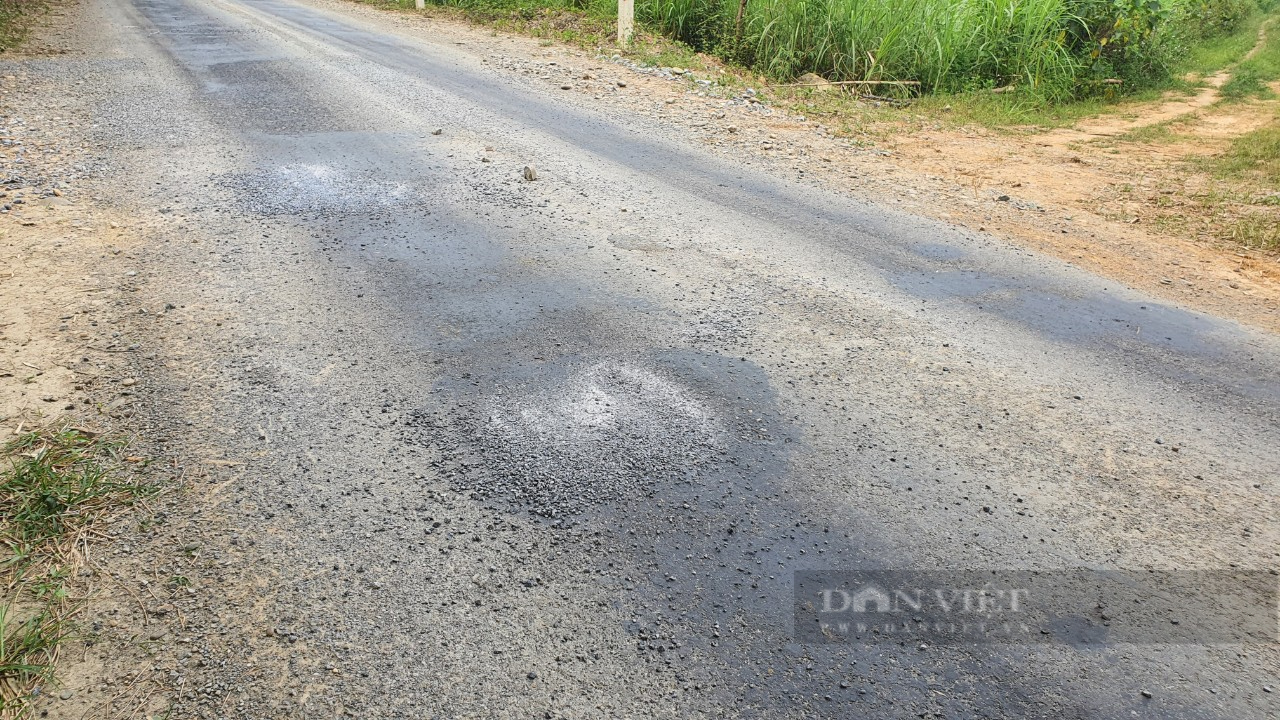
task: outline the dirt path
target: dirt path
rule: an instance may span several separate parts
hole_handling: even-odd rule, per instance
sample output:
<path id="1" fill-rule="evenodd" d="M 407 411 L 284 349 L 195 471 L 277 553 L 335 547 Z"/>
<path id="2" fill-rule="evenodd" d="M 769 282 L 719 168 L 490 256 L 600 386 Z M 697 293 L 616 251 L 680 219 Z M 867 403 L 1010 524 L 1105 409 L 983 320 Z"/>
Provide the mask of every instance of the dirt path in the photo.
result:
<path id="1" fill-rule="evenodd" d="M 0 93 L 4 93 L 5 146 L 0 151 L 0 168 L 8 169 L 10 181 L 0 193 L 0 326 L 0 427 L 31 426 L 68 414 L 88 418 L 98 415 L 91 403 L 99 386 L 118 382 L 128 376 L 127 357 L 120 356 L 127 348 L 116 331 L 121 319 L 117 300 L 129 290 L 129 277 L 110 271 L 129 263 L 129 249 L 135 242 L 121 226 L 122 217 L 96 207 L 74 190 L 88 173 L 72 164 L 73 143 L 65 124 L 76 125 L 71 118 L 12 116 L 13 96 L 31 93 L 32 87 L 11 75 L 0 80 Z"/>
<path id="2" fill-rule="evenodd" d="M 1039 140 L 1067 149 L 1076 144 L 1117 136 L 1182 118 L 1215 105 L 1222 101 L 1221 89 L 1233 78 L 1235 64 L 1203 78 L 1189 77 L 1190 81 L 1200 81 L 1205 86 L 1189 97 L 1170 94 L 1162 101 L 1134 108 L 1126 112 L 1105 115 L 1084 120 L 1071 127 L 1053 131 L 1040 135 Z M 1268 37 L 1268 29 L 1275 21 L 1270 19 L 1260 25 L 1255 45 L 1242 57 L 1241 62 L 1251 59 L 1264 47 Z M 1239 135 L 1256 128 L 1246 122 L 1235 125 Z"/>
<path id="3" fill-rule="evenodd" d="M 1189 98 L 1177 97 L 1078 122 L 1074 127 L 1027 135 L 953 132 L 922 133 L 891 141 L 906 168 L 968 180 L 976 194 L 985 189 L 1034 203 L 1037 212 L 999 213 L 962 207 L 960 214 L 999 233 L 1154 294 L 1275 331 L 1280 329 L 1280 266 L 1275 255 L 1244 249 L 1220 238 L 1221 212 L 1207 212 L 1194 198 L 1215 191 L 1213 179 L 1187 165 L 1185 159 L 1222 153 L 1233 139 L 1274 122 L 1280 115 L 1280 100 L 1258 100 L 1223 105 L 1220 89 L 1231 79 L 1231 68 L 1205 78 L 1206 86 Z M 1147 140 L 1136 132 L 1165 125 L 1175 128 L 1171 139 Z M 1272 20 L 1262 26 L 1249 58 L 1263 48 Z M 1256 207 L 1236 205 L 1224 214 L 1260 212 Z"/>
<path id="4" fill-rule="evenodd" d="M 977 129 L 955 131 L 923 125 L 892 132 L 883 145 L 895 152 L 887 161 L 914 175 L 950 179 L 966 192 L 935 193 L 936 209 L 920 208 L 941 217 L 949 216 L 1124 282 L 1128 285 L 1199 309 L 1276 331 L 1280 329 L 1280 265 L 1275 254 L 1246 249 L 1228 240 L 1224 225 L 1237 218 L 1259 216 L 1280 224 L 1275 208 L 1249 203 L 1247 194 L 1223 205 L 1207 205 L 1202 198 L 1242 194 L 1188 163 L 1187 158 L 1208 157 L 1224 152 L 1233 139 L 1268 125 L 1280 117 L 1280 99 L 1222 103 L 1220 89 L 1231 77 L 1229 69 L 1206 78 L 1207 86 L 1190 98 L 1174 98 L 1083 121 L 1070 128 L 1030 134 L 993 133 Z M 1141 131 L 1169 126 L 1169 137 L 1143 137 Z M 1252 54 L 1265 42 L 1270 23 L 1263 25 Z"/>

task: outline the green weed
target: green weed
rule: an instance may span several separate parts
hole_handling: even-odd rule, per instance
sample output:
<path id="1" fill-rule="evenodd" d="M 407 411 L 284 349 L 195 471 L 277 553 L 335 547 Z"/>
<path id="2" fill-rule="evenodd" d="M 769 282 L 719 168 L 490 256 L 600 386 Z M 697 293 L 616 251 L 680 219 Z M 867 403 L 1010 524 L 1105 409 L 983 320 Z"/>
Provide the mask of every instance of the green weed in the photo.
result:
<path id="1" fill-rule="evenodd" d="M 57 646 L 70 635 L 69 625 L 53 609 L 45 608 L 23 619 L 10 604 L 0 605 L 0 717 L 22 717 L 32 710 L 32 687 L 53 683 L 53 666 L 57 656 Z"/>
<path id="2" fill-rule="evenodd" d="M 0 51 L 8 50 L 17 46 L 25 39 L 33 22 L 49 5 L 43 0 L 0 0 Z"/>
<path id="3" fill-rule="evenodd" d="M 66 586 L 77 561 L 76 545 L 84 543 L 91 528 L 157 490 L 154 486 L 131 479 L 123 469 L 122 444 L 70 426 L 27 433 L 0 447 L 0 455 L 8 465 L 0 470 L 0 540 L 9 552 L 0 562 L 5 591 L 0 607 L 0 717 L 22 717 L 30 711 L 35 687 L 51 683 L 58 644 L 72 632 L 69 617 L 75 611 Z"/>
<path id="4" fill-rule="evenodd" d="M 1280 121 L 1236 138 L 1226 152 L 1222 155 L 1202 162 L 1208 170 L 1218 177 L 1251 180 L 1265 187 L 1275 188 L 1280 185 Z"/>
<path id="5" fill-rule="evenodd" d="M 1219 234 L 1224 238 L 1251 248 L 1268 251 L 1280 250 L 1280 224 L 1275 216 L 1258 213 L 1251 213 L 1229 219 L 1226 225 Z"/>

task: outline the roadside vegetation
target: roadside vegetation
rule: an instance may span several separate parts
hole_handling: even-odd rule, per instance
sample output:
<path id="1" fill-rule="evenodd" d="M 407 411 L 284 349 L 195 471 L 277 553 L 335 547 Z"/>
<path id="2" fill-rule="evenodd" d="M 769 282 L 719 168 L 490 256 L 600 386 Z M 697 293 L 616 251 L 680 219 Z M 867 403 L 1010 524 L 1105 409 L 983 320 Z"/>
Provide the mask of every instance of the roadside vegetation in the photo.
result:
<path id="1" fill-rule="evenodd" d="M 1280 78 L 1280 11 L 1265 18 L 1268 24 L 1258 29 L 1265 33 L 1265 41 L 1255 49 L 1245 54 L 1240 62 L 1232 68 L 1232 76 L 1222 89 L 1224 97 L 1230 100 L 1240 100 L 1252 97 L 1273 97 L 1275 93 L 1268 85 Z"/>
<path id="2" fill-rule="evenodd" d="M 154 492 L 154 487 L 137 480 L 129 470 L 123 443 L 69 425 L 25 433 L 0 448 L 0 540 L 6 549 L 0 567 L 5 594 L 0 604 L 0 718 L 27 718 L 40 695 L 55 687 L 54 668 L 61 643 L 75 633 L 74 617 L 83 603 L 75 595 L 76 578 L 96 533 L 116 516 Z"/>
<path id="3" fill-rule="evenodd" d="M 18 45 L 26 36 L 31 26 L 32 21 L 46 8 L 46 3 L 41 0 L 0 0 L 0 52 L 6 51 Z"/>
<path id="4" fill-rule="evenodd" d="M 810 72 L 830 81 L 861 83 L 895 97 L 1005 90 L 1048 104 L 1115 96 L 1176 85 L 1186 72 L 1210 72 L 1240 59 L 1252 46 L 1262 19 L 1275 10 L 1278 0 L 638 0 L 636 14 L 643 28 L 725 61 L 783 82 Z M 434 0 L 435 5 L 455 8 L 474 19 L 552 34 L 569 41 L 607 41 L 616 11 L 615 0 Z M 412 0 L 389 0 L 390 4 L 412 7 Z"/>
<path id="5" fill-rule="evenodd" d="M 1270 126 L 1244 135 L 1234 141 L 1227 153 L 1210 161 L 1208 165 L 1219 177 L 1252 179 L 1262 186 L 1268 186 L 1275 190 L 1280 190 L 1280 120 Z M 1280 196 L 1273 199 L 1274 204 L 1280 204 Z"/>
<path id="6" fill-rule="evenodd" d="M 1235 139 L 1225 153 L 1201 160 L 1198 164 L 1218 181 L 1212 191 L 1203 193 L 1198 199 L 1219 225 L 1219 236 L 1243 246 L 1270 252 L 1280 251 L 1280 182 L 1280 117 L 1270 125 L 1245 134 Z"/>

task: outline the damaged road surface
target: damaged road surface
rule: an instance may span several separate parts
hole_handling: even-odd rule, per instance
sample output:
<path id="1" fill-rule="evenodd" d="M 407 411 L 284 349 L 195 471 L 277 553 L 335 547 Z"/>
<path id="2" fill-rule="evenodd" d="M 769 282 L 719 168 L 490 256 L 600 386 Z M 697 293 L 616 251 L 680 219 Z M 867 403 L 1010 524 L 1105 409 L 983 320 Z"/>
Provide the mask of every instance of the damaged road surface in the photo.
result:
<path id="1" fill-rule="evenodd" d="M 1045 629 L 1019 641 L 956 641 L 888 629 L 818 642 L 795 628 L 794 572 L 868 569 L 1269 571 L 1279 566 L 1275 499 L 1280 468 L 1280 342 L 1263 332 L 1166 304 L 982 234 L 913 217 L 711 153 L 658 121 L 610 107 L 618 83 L 598 81 L 600 100 L 500 70 L 462 40 L 469 31 L 319 0 L 92 0 L 81 17 L 84 51 L 40 66 L 85 81 L 72 90 L 96 123 L 87 141 L 111 166 L 96 192 L 139 217 L 139 301 L 152 309 L 140 352 L 151 358 L 143 393 L 152 426 L 178 428 L 172 447 L 213 460 L 189 501 L 217 503 L 228 529 L 200 540 L 209 562 L 175 606 L 199 664 L 174 651 L 173 717 L 724 717 L 1275 718 L 1276 635 L 1236 643 L 1105 635 L 1109 612 L 1084 591 L 1055 627 L 1102 627 L 1090 636 Z M 626 70 L 585 53 L 575 71 L 603 78 Z"/>

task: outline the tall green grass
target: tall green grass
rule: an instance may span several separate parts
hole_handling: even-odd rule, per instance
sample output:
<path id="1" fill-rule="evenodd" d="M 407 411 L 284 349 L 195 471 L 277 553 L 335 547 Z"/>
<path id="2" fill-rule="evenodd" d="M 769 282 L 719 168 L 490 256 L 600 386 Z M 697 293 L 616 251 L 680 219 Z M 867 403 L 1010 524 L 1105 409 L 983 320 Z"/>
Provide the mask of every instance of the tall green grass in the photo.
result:
<path id="1" fill-rule="evenodd" d="M 1067 50 L 1063 0 L 758 0 L 748 5 L 747 33 L 753 46 L 750 59 L 772 75 L 785 77 L 808 71 L 835 79 L 917 81 L 926 90 L 963 90 L 975 87 L 1023 84 L 1052 96 L 1064 94 L 1080 70 L 1080 62 Z"/>
<path id="2" fill-rule="evenodd" d="M 951 93 L 1012 86 L 1024 97 L 1049 104 L 1106 93 L 1131 92 L 1167 84 L 1190 50 L 1218 42 L 1215 59 L 1238 60 L 1243 27 L 1276 6 L 1278 0 L 744 0 L 637 0 L 637 16 L 642 25 L 701 50 L 783 80 L 812 72 L 834 81 L 874 81 L 886 92 Z M 518 20 L 549 12 L 580 13 L 597 18 L 613 17 L 617 0 L 429 0 L 434 4 L 461 8 L 471 13 L 498 13 Z M 1220 42 L 1223 37 L 1234 37 L 1236 42 Z"/>
<path id="3" fill-rule="evenodd" d="M 1121 79 L 1129 89 L 1149 86 L 1169 78 L 1171 62 L 1189 47 L 1235 30 L 1242 22 L 1260 12 L 1259 1 L 1269 8 L 1276 0 L 1050 0 L 747 0 L 744 6 L 740 0 L 641 0 L 638 11 L 644 23 L 699 49 L 719 54 L 783 79 L 811 71 L 833 80 L 909 81 L 925 92 L 953 92 L 1011 85 L 1049 101 L 1077 98 L 1116 87 L 1102 80 Z"/>

